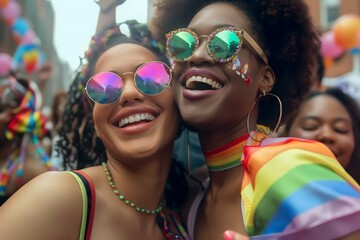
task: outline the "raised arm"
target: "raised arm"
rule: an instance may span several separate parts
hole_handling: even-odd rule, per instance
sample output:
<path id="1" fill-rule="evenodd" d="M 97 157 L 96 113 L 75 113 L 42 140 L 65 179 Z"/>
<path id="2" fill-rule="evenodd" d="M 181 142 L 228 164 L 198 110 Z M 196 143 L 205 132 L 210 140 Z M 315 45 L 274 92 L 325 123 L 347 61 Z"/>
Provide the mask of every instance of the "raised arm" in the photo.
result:
<path id="1" fill-rule="evenodd" d="M 96 1 L 94 0 L 99 6 L 99 12 L 95 35 L 96 34 L 98 34 L 108 27 L 116 24 L 116 9 L 117 7 L 125 2 L 125 0 L 100 0 Z"/>

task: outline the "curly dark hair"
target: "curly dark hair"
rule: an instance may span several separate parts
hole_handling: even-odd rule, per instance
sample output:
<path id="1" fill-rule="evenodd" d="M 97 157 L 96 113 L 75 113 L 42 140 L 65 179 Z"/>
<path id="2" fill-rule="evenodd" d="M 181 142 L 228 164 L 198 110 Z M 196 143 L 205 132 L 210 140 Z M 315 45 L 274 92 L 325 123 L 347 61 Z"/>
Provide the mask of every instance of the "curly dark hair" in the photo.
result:
<path id="1" fill-rule="evenodd" d="M 151 30 L 156 38 L 161 42 L 165 42 L 165 34 L 175 29 L 182 27 L 186 27 L 195 14 L 206 5 L 217 2 L 226 2 L 234 5 L 246 14 L 250 21 L 254 33 L 254 37 L 265 52 L 269 59 L 269 64 L 272 68 L 275 74 L 276 80 L 272 93 L 278 95 L 283 104 L 283 115 L 282 122 L 285 122 L 290 113 L 297 108 L 310 89 L 313 79 L 312 77 L 315 70 L 320 44 L 318 33 L 312 22 L 308 11 L 308 7 L 303 0 L 203 0 L 196 1 L 190 0 L 163 0 L 155 5 L 155 13 L 149 24 Z M 270 126 L 274 126 L 278 119 L 277 113 L 279 108 L 277 101 L 270 98 L 263 98 L 264 100 L 260 102 L 258 122 Z"/>
<path id="2" fill-rule="evenodd" d="M 92 114 L 92 104 L 84 94 L 84 88 L 86 81 L 93 73 L 94 66 L 102 53 L 113 46 L 123 43 L 134 43 L 145 47 L 152 51 L 162 62 L 169 63 L 163 52 L 163 48 L 152 37 L 146 26 L 134 20 L 124 22 L 129 27 L 130 37 L 125 36 L 119 29 L 119 25 L 110 27 L 97 36 L 92 38 L 89 49 L 85 54 L 87 62 L 86 65 L 81 65 L 77 71 L 68 92 L 68 98 L 62 118 L 62 125 L 59 131 L 59 140 L 56 146 L 57 153 L 62 155 L 63 161 L 63 169 L 70 170 L 81 169 L 87 167 L 99 165 L 107 159 L 105 148 L 102 141 L 96 134 Z M 165 190 L 165 197 L 168 207 L 175 210 L 179 210 L 185 199 L 187 191 L 187 185 L 185 179 L 184 170 L 179 162 L 173 160 Z"/>
<path id="3" fill-rule="evenodd" d="M 329 96 L 337 99 L 346 110 L 350 116 L 352 121 L 352 125 L 354 134 L 355 148 L 350 160 L 348 164 L 344 169 L 360 184 L 360 147 L 359 149 L 360 143 L 360 107 L 356 101 L 349 95 L 345 93 L 339 88 L 329 88 L 323 91 L 311 91 L 307 97 L 304 100 L 302 104 L 318 96 Z M 288 136 L 295 119 L 297 117 L 298 111 L 295 111 L 289 118 L 284 130 L 284 135 Z"/>

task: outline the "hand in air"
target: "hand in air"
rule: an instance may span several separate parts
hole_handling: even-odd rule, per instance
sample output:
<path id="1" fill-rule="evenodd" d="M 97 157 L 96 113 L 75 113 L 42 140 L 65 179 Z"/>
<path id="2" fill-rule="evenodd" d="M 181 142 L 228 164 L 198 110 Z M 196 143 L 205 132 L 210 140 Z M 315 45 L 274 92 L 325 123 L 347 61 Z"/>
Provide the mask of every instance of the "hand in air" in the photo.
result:
<path id="1" fill-rule="evenodd" d="M 105 13 L 110 11 L 112 9 L 122 4 L 127 0 L 93 0 L 94 2 L 100 6 L 101 12 Z"/>

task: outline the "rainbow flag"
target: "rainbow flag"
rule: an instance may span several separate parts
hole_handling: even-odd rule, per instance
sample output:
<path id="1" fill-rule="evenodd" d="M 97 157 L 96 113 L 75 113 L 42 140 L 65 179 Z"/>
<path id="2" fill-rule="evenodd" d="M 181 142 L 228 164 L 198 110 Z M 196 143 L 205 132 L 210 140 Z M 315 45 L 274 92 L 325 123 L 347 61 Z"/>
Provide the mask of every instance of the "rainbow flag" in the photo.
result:
<path id="1" fill-rule="evenodd" d="M 258 146 L 246 146 L 244 150 L 244 177 L 241 192 L 243 202 L 246 229 L 251 239 L 334 239 L 348 234 L 356 230 L 360 230 L 360 187 L 345 171 L 328 148 L 320 142 L 295 138 L 267 138 Z"/>

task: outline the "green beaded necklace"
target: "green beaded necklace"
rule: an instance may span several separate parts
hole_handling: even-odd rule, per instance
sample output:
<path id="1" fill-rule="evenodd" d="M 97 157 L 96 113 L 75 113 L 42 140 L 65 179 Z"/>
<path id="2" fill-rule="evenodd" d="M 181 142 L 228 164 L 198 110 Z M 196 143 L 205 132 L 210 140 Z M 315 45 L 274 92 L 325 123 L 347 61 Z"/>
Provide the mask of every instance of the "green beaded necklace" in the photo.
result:
<path id="1" fill-rule="evenodd" d="M 133 208 L 138 212 L 152 215 L 150 214 L 156 214 L 160 212 L 163 208 L 163 202 L 160 202 L 159 206 L 155 209 L 152 210 L 138 207 L 134 202 L 132 202 L 126 198 L 122 193 L 121 195 L 118 189 L 117 189 L 113 180 L 113 178 L 110 171 L 107 166 L 106 162 L 102 162 L 102 165 L 103 167 L 108 180 L 109 184 L 112 188 L 115 195 L 122 201 L 127 205 Z"/>

